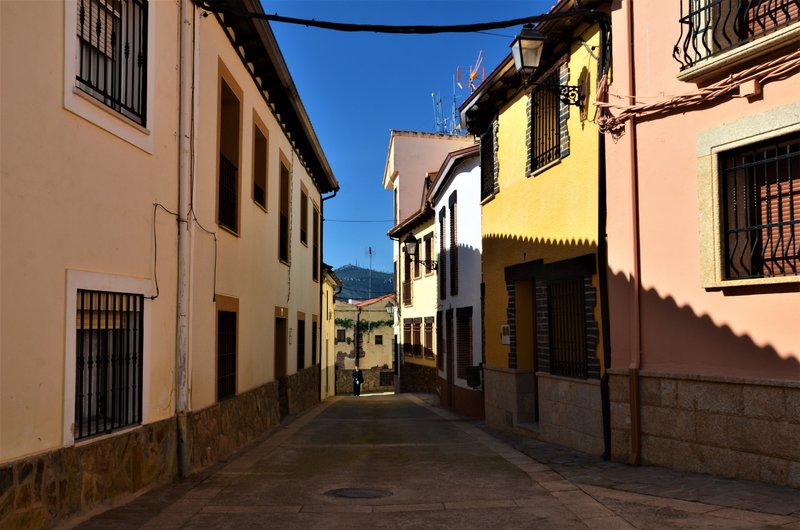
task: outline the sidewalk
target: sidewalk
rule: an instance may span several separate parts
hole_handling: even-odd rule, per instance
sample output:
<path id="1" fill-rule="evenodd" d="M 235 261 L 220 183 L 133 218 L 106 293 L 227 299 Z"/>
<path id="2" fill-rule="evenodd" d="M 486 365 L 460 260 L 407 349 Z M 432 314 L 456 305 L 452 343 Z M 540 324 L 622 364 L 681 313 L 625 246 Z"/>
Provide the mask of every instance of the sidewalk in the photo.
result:
<path id="1" fill-rule="evenodd" d="M 434 396 L 403 394 L 330 399 L 282 426 L 233 457 L 196 476 L 146 494 L 125 505 L 70 527 L 90 529 L 253 528 L 565 528 L 629 529 L 634 528 L 776 528 L 800 530 L 800 490 L 653 468 L 626 466 L 517 435 L 489 430 L 483 423 L 456 416 L 434 405 Z"/>

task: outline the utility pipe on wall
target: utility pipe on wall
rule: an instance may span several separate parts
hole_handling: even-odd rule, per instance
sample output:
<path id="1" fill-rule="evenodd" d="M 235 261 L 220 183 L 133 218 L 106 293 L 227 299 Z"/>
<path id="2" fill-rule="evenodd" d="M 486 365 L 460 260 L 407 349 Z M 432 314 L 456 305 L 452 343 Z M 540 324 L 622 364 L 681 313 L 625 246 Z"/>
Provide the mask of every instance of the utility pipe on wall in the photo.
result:
<path id="1" fill-rule="evenodd" d="M 641 314 L 640 303 L 641 283 L 638 182 L 638 171 L 636 125 L 635 117 L 631 117 L 628 125 L 632 210 L 633 268 L 632 274 L 631 329 L 630 344 L 631 356 L 629 368 L 629 382 L 630 426 L 631 450 L 628 463 L 639 466 L 641 459 L 641 436 L 639 394 L 639 373 L 642 358 L 641 339 Z M 625 13 L 629 39 L 626 58 L 628 70 L 627 83 L 627 92 L 630 96 L 631 104 L 635 103 L 636 88 L 634 64 L 634 41 L 633 0 L 625 0 Z"/>
<path id="2" fill-rule="evenodd" d="M 193 40 L 195 7 L 191 0 L 180 0 L 180 50 L 179 127 L 179 165 L 178 194 L 179 198 L 178 219 L 178 275 L 177 298 L 177 375 L 177 397 L 176 401 L 178 470 L 181 477 L 187 476 L 190 466 L 188 444 L 187 412 L 188 408 L 188 371 L 187 367 L 188 339 L 189 250 L 190 246 L 189 213 L 192 162 L 192 145 L 193 139 L 192 122 L 194 85 L 193 80 L 194 45 Z"/>

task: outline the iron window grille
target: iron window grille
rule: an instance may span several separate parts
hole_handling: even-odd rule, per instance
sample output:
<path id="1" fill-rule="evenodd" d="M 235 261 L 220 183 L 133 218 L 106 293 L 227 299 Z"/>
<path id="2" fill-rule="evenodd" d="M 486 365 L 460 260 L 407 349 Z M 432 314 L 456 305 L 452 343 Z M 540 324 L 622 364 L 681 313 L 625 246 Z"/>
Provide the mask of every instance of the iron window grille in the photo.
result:
<path id="1" fill-rule="evenodd" d="M 235 164 L 222 154 L 220 154 L 218 221 L 220 225 L 226 227 L 234 232 L 238 232 L 238 216 L 237 212 L 238 200 L 238 187 L 237 168 Z"/>
<path id="2" fill-rule="evenodd" d="M 681 12 L 680 20 L 681 34 L 673 50 L 673 56 L 681 65 L 681 69 L 686 69 L 706 59 L 738 47 L 800 20 L 800 2 L 796 0 L 680 0 Z"/>
<path id="3" fill-rule="evenodd" d="M 297 371 L 299 372 L 305 368 L 305 320 L 299 318 L 297 324 L 298 325 L 297 332 Z M 359 345 L 356 345 L 357 350 Z"/>
<path id="4" fill-rule="evenodd" d="M 318 323 L 312 320 L 311 341 L 311 366 L 317 365 L 317 355 L 318 339 L 317 335 L 318 331 Z"/>
<path id="5" fill-rule="evenodd" d="M 289 250 L 289 213 L 290 203 L 289 199 L 290 175 L 288 168 L 281 164 L 280 178 L 280 182 L 279 235 L 279 260 L 288 264 L 290 259 Z"/>
<path id="6" fill-rule="evenodd" d="M 77 38 L 79 43 L 77 65 L 76 86 L 80 89 L 127 118 L 142 126 L 146 125 L 146 99 L 148 2 L 144 0 L 78 0 Z"/>
<path id="7" fill-rule="evenodd" d="M 467 367 L 472 364 L 473 346 L 472 313 L 472 307 L 465 307 L 456 309 L 456 320 L 457 336 L 456 340 L 457 344 L 456 374 L 459 379 L 467 379 Z"/>
<path id="8" fill-rule="evenodd" d="M 383 345 L 383 336 L 381 335 L 375 335 L 374 338 L 374 344 L 377 345 Z"/>
<path id="9" fill-rule="evenodd" d="M 723 256 L 725 279 L 732 280 L 796 275 L 800 264 L 798 235 L 800 222 L 800 131 L 784 137 L 756 144 L 720 155 Z"/>
<path id="10" fill-rule="evenodd" d="M 548 312 L 550 339 L 550 370 L 552 374 L 581 378 L 588 378 L 587 346 L 585 324 L 585 296 L 583 278 L 574 278 L 549 281 L 547 286 L 549 303 Z"/>
<path id="11" fill-rule="evenodd" d="M 537 83 L 530 97 L 530 140 L 529 149 L 530 171 L 533 172 L 561 158 L 562 114 L 568 107 L 562 102 L 559 88 L 561 73 L 560 68 L 556 68 L 552 73 Z"/>
<path id="12" fill-rule="evenodd" d="M 218 320 L 217 325 L 217 401 L 235 396 L 236 392 L 237 337 L 237 313 L 232 311 L 218 311 L 217 316 Z"/>
<path id="13" fill-rule="evenodd" d="M 301 190 L 300 209 L 300 242 L 307 246 L 308 238 L 308 196 L 305 190 Z"/>
<path id="14" fill-rule="evenodd" d="M 78 440 L 141 423 L 142 417 L 143 347 L 143 295 L 100 291 L 77 290 L 76 337 L 75 439 Z"/>

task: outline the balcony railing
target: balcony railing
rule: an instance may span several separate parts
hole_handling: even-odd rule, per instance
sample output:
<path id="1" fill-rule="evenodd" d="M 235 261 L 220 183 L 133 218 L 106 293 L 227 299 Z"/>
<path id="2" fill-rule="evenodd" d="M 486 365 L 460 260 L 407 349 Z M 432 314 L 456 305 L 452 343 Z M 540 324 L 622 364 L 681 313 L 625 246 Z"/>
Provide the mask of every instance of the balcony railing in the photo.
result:
<path id="1" fill-rule="evenodd" d="M 673 50 L 673 57 L 682 65 L 681 69 L 689 68 L 701 61 L 733 49 L 771 33 L 800 20 L 800 0 L 681 0 L 681 35 Z"/>

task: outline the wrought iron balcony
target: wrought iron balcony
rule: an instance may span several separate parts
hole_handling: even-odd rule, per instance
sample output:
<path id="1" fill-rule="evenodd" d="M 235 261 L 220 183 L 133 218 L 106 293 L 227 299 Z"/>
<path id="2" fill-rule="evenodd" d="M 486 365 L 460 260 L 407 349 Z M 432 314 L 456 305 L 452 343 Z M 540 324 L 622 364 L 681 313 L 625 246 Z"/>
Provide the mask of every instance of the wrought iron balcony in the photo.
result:
<path id="1" fill-rule="evenodd" d="M 800 0 L 681 0 L 681 35 L 673 50 L 673 57 L 682 65 L 681 69 L 689 68 L 701 61 L 733 49 L 797 22 L 800 18 Z"/>

